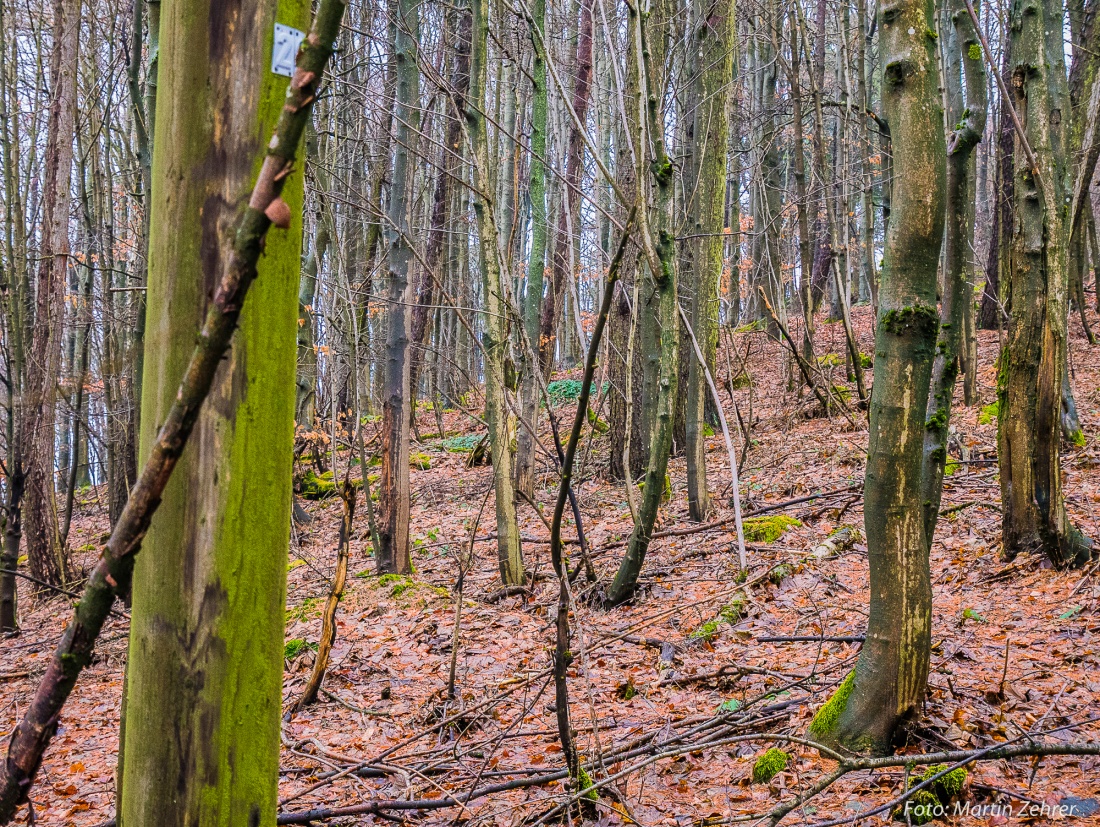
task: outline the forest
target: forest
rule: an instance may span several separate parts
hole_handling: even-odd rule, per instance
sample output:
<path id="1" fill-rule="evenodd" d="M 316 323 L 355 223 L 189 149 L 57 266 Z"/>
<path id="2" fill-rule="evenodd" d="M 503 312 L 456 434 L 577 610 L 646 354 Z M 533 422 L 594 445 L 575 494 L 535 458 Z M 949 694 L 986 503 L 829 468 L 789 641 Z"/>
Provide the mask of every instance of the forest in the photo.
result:
<path id="1" fill-rule="evenodd" d="M 0 0 L 0 824 L 125 827 L 414 824 L 525 827 L 569 823 L 608 827 L 1093 824 L 1100 818 L 1100 86 L 1099 0 Z"/>

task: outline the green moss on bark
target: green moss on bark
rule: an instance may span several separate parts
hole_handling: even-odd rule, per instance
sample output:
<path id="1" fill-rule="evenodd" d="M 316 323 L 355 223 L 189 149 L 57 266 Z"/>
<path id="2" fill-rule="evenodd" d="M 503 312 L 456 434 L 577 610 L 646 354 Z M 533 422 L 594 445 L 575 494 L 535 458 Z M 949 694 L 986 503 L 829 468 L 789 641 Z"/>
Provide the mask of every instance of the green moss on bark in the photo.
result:
<path id="1" fill-rule="evenodd" d="M 814 716 L 809 727 L 809 731 L 812 736 L 820 738 L 826 737 L 832 733 L 850 698 L 854 685 L 855 672 L 853 670 L 844 680 L 833 695 L 818 711 Z"/>
<path id="2" fill-rule="evenodd" d="M 881 323 L 885 331 L 898 335 L 916 335 L 922 337 L 934 337 L 939 328 L 939 315 L 936 309 L 926 305 L 918 304 L 888 311 L 883 317 Z"/>

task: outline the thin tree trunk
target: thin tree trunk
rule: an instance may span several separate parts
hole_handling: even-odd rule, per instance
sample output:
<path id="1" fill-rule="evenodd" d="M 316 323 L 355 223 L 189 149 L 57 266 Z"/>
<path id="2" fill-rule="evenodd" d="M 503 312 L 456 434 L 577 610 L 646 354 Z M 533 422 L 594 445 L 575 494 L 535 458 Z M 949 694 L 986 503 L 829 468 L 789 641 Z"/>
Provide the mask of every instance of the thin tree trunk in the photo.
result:
<path id="1" fill-rule="evenodd" d="M 947 143 L 944 279 L 940 317 L 940 331 L 928 400 L 923 456 L 922 474 L 925 543 L 930 549 L 940 509 L 954 388 L 965 343 L 965 316 L 973 313 L 972 291 L 968 276 L 973 230 L 972 220 L 974 151 L 985 130 L 987 102 L 984 63 L 976 31 L 961 0 L 950 0 L 943 17 L 940 38 L 955 55 L 945 55 L 944 66 L 949 70 L 945 79 L 948 103 L 947 122 L 955 125 Z M 962 72 L 965 71 L 965 105 L 963 100 Z"/>
<path id="2" fill-rule="evenodd" d="M 71 194 L 70 190 L 77 97 L 77 64 L 80 28 L 81 0 L 53 0 L 54 41 L 51 56 L 51 93 L 43 191 L 43 215 L 33 334 L 28 357 L 21 440 L 26 480 L 24 526 L 31 575 L 53 585 L 60 585 L 69 579 L 69 557 L 60 539 L 55 480 L 56 389 L 59 377 L 64 316 L 64 301 L 70 252 L 68 234 Z"/>
<path id="3" fill-rule="evenodd" d="M 528 191 L 531 207 L 531 245 L 527 264 L 526 285 L 522 307 L 524 333 L 530 346 L 522 348 L 521 374 L 519 391 L 521 415 L 531 429 L 520 427 L 517 435 L 516 488 L 528 497 L 533 497 L 536 431 L 538 422 L 539 374 L 541 367 L 538 363 L 548 233 L 547 160 L 548 98 L 546 62 L 549 56 L 543 51 L 546 40 L 546 0 L 534 0 L 529 27 L 539 29 L 530 33 L 534 56 L 531 74 L 533 87 L 529 186 Z"/>
<path id="4" fill-rule="evenodd" d="M 643 495 L 624 557 L 606 596 L 605 605 L 619 605 L 634 594 L 661 502 L 665 494 L 667 463 L 671 447 L 679 361 L 678 352 L 679 324 L 675 252 L 671 218 L 673 179 L 672 164 L 665 150 L 663 106 L 664 79 L 652 67 L 664 67 L 669 6 L 659 2 L 647 18 L 640 18 L 635 7 L 629 8 L 629 21 L 633 34 L 633 59 L 638 62 L 640 79 L 637 102 L 639 138 L 636 142 L 652 178 L 652 219 L 642 207 L 639 215 L 646 269 L 642 272 L 642 286 L 636 308 L 643 351 L 648 359 L 642 374 L 650 395 L 643 387 L 643 396 L 652 410 L 648 460 Z M 640 185 L 643 179 L 639 172 L 637 179 Z"/>
<path id="5" fill-rule="evenodd" d="M 396 62 L 394 120 L 394 159 L 390 184 L 389 215 L 384 235 L 387 241 L 387 301 L 385 316 L 386 342 L 383 386 L 381 466 L 378 517 L 380 546 L 375 553 L 377 573 L 411 573 L 409 542 L 410 496 L 409 466 L 411 417 L 413 409 L 410 391 L 409 328 L 411 319 L 409 270 L 413 255 L 411 245 L 415 171 L 410 165 L 420 121 L 418 46 L 420 35 L 418 0 L 398 0 L 394 52 Z"/>
<path id="6" fill-rule="evenodd" d="M 694 61 L 690 102 L 693 107 L 688 146 L 694 149 L 687 180 L 689 228 L 696 238 L 687 241 L 689 284 L 684 291 L 688 306 L 687 316 L 703 354 L 703 365 L 692 354 L 689 340 L 680 342 L 689 357 L 684 398 L 685 444 L 689 514 L 692 520 L 704 521 L 710 509 L 705 456 L 705 420 L 707 388 L 704 366 L 714 363 L 718 333 L 718 284 L 723 265 L 727 151 L 729 136 L 729 85 L 735 48 L 734 3 L 714 5 L 696 0 L 693 10 L 692 57 Z"/>
<path id="7" fill-rule="evenodd" d="M 346 479 L 341 487 L 342 515 L 338 540 L 336 569 L 322 615 L 322 627 L 315 661 L 309 678 L 295 707 L 297 712 L 315 702 L 327 669 L 336 635 L 336 613 L 343 595 L 346 580 L 349 557 L 349 544 L 357 494 L 356 488 Z M 365 494 L 370 496 L 369 488 Z"/>
<path id="8" fill-rule="evenodd" d="M 871 582 L 867 638 L 856 667 L 829 704 L 836 715 L 818 715 L 810 726 L 814 737 L 858 749 L 889 750 L 899 723 L 916 712 L 926 690 L 930 651 L 931 615 L 931 581 L 921 502 L 923 435 L 939 318 L 936 309 L 936 280 L 944 217 L 944 155 L 943 115 L 939 103 L 935 39 L 927 35 L 935 26 L 931 2 L 908 0 L 880 11 L 881 32 L 883 108 L 893 136 L 893 215 L 888 225 L 877 329 L 874 391 L 870 408 L 870 432 L 865 484 L 865 519 Z"/>
<path id="9" fill-rule="evenodd" d="M 478 227 L 484 315 L 485 393 L 485 415 L 490 439 L 495 492 L 498 562 L 503 585 L 522 585 L 525 578 L 516 511 L 514 488 L 514 455 L 511 443 L 513 433 L 506 403 L 508 389 L 506 378 L 508 302 L 506 296 L 507 285 L 502 274 L 500 239 L 494 208 L 493 190 L 489 172 L 493 167 L 489 157 L 487 125 L 482 108 L 485 104 L 487 81 L 489 14 L 488 0 L 472 0 L 472 33 L 470 97 L 467 104 L 466 118 L 474 165 L 473 205 Z"/>

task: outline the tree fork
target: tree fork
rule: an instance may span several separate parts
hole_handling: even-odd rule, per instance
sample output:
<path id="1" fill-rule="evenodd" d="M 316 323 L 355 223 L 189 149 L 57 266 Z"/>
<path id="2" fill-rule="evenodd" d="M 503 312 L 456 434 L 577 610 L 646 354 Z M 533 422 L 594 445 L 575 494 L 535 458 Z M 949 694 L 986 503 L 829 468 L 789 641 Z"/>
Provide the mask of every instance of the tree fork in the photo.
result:
<path id="1" fill-rule="evenodd" d="M 81 599 L 23 717 L 12 733 L 6 758 L 0 768 L 0 823 L 9 823 L 19 805 L 26 800 L 45 751 L 59 723 L 61 712 L 82 670 L 91 662 L 95 643 L 115 599 L 128 591 L 135 559 L 165 487 L 187 443 L 220 362 L 229 347 L 248 290 L 256 276 L 256 269 L 269 228 L 285 224 L 286 206 L 279 196 L 289 175 L 347 4 L 340 0 L 322 0 L 312 27 L 302 44 L 284 106 L 246 210 L 238 227 L 227 267 L 214 295 L 178 393 L 138 480 L 92 574 Z"/>

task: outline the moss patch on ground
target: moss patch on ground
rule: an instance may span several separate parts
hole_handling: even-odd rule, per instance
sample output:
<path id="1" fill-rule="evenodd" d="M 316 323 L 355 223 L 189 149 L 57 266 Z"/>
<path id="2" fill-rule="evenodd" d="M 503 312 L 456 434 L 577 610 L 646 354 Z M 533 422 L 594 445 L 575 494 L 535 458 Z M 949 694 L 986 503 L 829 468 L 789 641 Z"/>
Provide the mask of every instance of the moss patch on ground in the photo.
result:
<path id="1" fill-rule="evenodd" d="M 777 748 L 770 748 L 758 758 L 753 767 L 752 774 L 753 783 L 766 783 L 787 767 L 790 757 L 788 753 Z"/>
<path id="2" fill-rule="evenodd" d="M 743 523 L 744 537 L 747 543 L 772 543 L 779 539 L 789 528 L 803 526 L 800 521 L 786 515 L 769 516 L 746 519 Z"/>

